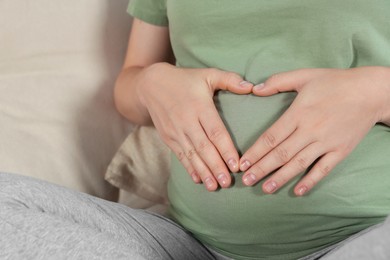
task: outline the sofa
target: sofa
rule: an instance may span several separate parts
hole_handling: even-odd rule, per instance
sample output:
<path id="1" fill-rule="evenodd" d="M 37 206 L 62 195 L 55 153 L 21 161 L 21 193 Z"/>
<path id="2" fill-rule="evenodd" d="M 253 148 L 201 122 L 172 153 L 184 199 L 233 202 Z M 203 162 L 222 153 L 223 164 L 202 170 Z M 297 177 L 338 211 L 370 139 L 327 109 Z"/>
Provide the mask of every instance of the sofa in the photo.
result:
<path id="1" fill-rule="evenodd" d="M 114 186 L 107 181 L 104 176 L 112 159 L 122 143 L 135 127 L 122 117 L 116 111 L 113 99 L 113 87 L 123 61 L 132 20 L 126 12 L 128 0 L 69 0 L 65 1 L 53 0 L 0 0 L 0 171 L 25 175 L 41 179 L 112 201 L 119 201 L 120 188 Z M 135 203 L 138 197 L 131 197 L 126 203 Z"/>

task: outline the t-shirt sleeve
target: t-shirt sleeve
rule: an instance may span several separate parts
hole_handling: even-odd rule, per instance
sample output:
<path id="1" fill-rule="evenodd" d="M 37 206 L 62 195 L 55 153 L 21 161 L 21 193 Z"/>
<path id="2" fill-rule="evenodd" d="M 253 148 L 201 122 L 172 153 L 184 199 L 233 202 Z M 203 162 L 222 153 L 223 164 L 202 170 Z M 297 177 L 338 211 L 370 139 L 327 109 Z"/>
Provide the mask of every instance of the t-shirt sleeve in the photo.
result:
<path id="1" fill-rule="evenodd" d="M 167 10 L 166 5 L 166 0 L 130 0 L 127 11 L 130 15 L 143 21 L 152 24 L 160 26 L 168 26 Z"/>

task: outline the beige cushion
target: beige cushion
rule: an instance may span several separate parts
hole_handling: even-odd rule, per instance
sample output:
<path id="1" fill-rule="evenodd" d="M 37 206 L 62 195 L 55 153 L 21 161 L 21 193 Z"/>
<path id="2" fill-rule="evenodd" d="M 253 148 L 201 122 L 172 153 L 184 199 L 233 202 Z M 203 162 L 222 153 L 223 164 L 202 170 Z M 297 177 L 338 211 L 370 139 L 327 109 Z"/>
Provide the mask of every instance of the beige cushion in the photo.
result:
<path id="1" fill-rule="evenodd" d="M 36 177 L 108 199 L 116 199 L 117 193 L 104 179 L 104 173 L 111 159 L 122 142 L 128 134 L 131 126 L 115 111 L 112 94 L 115 79 L 120 69 L 125 53 L 131 21 L 126 12 L 128 0 L 33 0 L 1 0 L 0 5 L 0 166 L 0 171 L 12 172 Z"/>
<path id="2" fill-rule="evenodd" d="M 127 138 L 121 146 L 109 166 L 105 176 L 107 180 L 115 186 L 121 189 L 120 202 L 132 207 L 149 209 L 160 212 L 164 212 L 168 204 L 167 193 L 167 182 L 169 177 L 170 165 L 170 153 L 168 147 L 161 141 L 157 132 L 154 127 L 144 127 L 137 127 Z"/>

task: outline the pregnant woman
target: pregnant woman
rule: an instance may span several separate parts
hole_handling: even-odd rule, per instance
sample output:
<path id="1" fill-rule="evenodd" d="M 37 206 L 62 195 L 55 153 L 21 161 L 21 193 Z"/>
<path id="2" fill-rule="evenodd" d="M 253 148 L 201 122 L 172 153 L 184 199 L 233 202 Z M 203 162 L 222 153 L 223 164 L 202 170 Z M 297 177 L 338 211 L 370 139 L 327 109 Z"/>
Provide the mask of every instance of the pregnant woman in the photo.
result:
<path id="1" fill-rule="evenodd" d="M 172 150 L 172 170 L 168 186 L 171 219 L 94 198 L 41 182 L 7 174 L 0 174 L 0 214 L 2 254 L 8 257 L 46 258 L 57 254 L 66 258 L 143 259 L 389 259 L 390 222 L 386 219 L 390 212 L 390 23 L 388 19 L 390 0 L 338 0 L 297 1 L 277 0 L 271 1 L 251 0 L 131 0 L 128 11 L 135 17 L 124 66 L 115 86 L 115 99 L 118 110 L 134 124 L 153 124 L 164 141 Z"/>
<path id="2" fill-rule="evenodd" d="M 130 120 L 139 124 L 154 123 L 162 138 L 173 151 L 171 176 L 168 187 L 172 217 L 206 245 L 226 256 L 239 259 L 296 259 L 331 246 L 371 226 L 382 222 L 390 212 L 390 128 L 390 40 L 389 21 L 385 18 L 390 10 L 389 1 L 284 1 L 238 1 L 143 0 L 131 2 L 129 12 L 136 17 L 124 70 L 118 82 L 116 96 L 119 109 Z"/>

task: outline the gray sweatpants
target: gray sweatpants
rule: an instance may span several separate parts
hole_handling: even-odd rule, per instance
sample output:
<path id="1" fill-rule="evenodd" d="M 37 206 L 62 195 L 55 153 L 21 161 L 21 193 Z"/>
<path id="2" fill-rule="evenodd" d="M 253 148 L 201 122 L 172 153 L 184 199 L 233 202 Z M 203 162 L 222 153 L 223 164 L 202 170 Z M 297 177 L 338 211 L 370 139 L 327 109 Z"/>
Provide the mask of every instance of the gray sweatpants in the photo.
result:
<path id="1" fill-rule="evenodd" d="M 0 173 L 0 259 L 135 259 L 169 259 L 188 260 L 227 259 L 209 250 L 178 225 L 164 217 L 141 210 L 132 209 L 122 205 L 70 190 L 62 187 L 19 175 Z M 336 246 L 312 256 L 306 259 L 315 259 L 330 250 L 332 251 L 320 259 L 326 260 L 343 259 L 390 259 L 390 225 L 388 221 Z"/>

